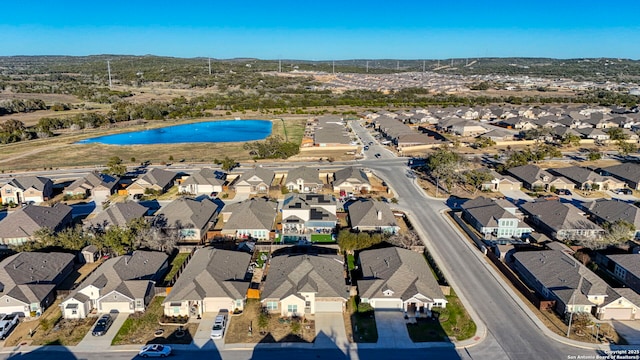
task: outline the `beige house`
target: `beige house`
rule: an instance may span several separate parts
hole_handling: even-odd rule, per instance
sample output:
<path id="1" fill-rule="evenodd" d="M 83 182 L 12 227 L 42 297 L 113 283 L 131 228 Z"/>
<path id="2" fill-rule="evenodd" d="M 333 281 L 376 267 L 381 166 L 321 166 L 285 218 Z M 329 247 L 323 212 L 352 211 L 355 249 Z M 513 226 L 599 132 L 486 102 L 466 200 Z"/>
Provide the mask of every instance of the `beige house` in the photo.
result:
<path id="1" fill-rule="evenodd" d="M 270 236 L 271 230 L 273 230 L 275 225 L 275 219 L 277 215 L 277 203 L 263 198 L 253 198 L 239 203 L 233 203 L 225 206 L 222 211 L 223 219 L 224 224 L 222 228 L 221 234 L 225 236 L 244 239 L 268 240 Z"/>
<path id="2" fill-rule="evenodd" d="M 165 316 L 184 316 L 195 317 L 204 315 L 205 313 L 216 314 L 221 310 L 225 309 L 230 312 L 243 309 L 250 282 L 247 279 L 247 271 L 251 258 L 250 254 L 243 252 L 216 249 L 208 247 L 199 249 L 194 253 L 188 264 L 174 285 L 163 303 Z"/>
<path id="3" fill-rule="evenodd" d="M 47 178 L 34 176 L 26 176 L 24 177 L 18 177 L 14 178 L 6 184 L 0 187 L 0 196 L 3 204 L 17 204 L 34 202 L 32 203 L 39 203 L 49 200 L 53 192 L 53 184 L 51 180 Z"/>
<path id="4" fill-rule="evenodd" d="M 153 168 L 133 182 L 127 189 L 128 195 L 142 195 L 149 190 L 161 192 L 165 192 L 173 186 L 177 174 L 174 172 Z"/>
<path id="5" fill-rule="evenodd" d="M 261 303 L 266 310 L 272 313 L 276 313 L 282 316 L 307 316 L 319 313 L 340 313 L 344 311 L 346 301 L 349 296 L 348 288 L 345 282 L 345 271 L 342 257 L 337 255 L 319 254 L 302 254 L 294 256 L 285 255 L 273 257 L 270 262 L 268 273 L 261 296 Z"/>
<path id="6" fill-rule="evenodd" d="M 360 169 L 352 167 L 348 167 L 337 171 L 334 174 L 333 188 L 335 192 L 347 192 L 357 193 L 363 191 L 371 191 L 371 185 L 367 175 Z"/>
<path id="7" fill-rule="evenodd" d="M 262 167 L 256 167 L 245 172 L 235 180 L 233 187 L 238 194 L 267 194 L 276 174 L 273 171 Z"/>

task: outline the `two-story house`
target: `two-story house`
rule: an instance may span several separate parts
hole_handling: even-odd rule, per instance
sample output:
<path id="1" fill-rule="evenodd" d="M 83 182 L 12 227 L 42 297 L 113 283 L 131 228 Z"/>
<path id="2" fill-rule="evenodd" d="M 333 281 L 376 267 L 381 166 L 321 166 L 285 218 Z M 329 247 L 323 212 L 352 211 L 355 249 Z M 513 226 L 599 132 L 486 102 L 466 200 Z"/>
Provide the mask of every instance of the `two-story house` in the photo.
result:
<path id="1" fill-rule="evenodd" d="M 282 208 L 282 230 L 284 235 L 291 234 L 309 236 L 312 242 L 315 234 L 332 234 L 336 226 L 337 220 L 336 214 L 337 210 L 337 205 L 336 200 L 332 195 L 324 194 L 291 194 L 284 200 Z"/>
<path id="2" fill-rule="evenodd" d="M 463 218 L 486 237 L 491 235 L 499 238 L 512 237 L 521 237 L 526 234 L 530 233 L 534 230 L 527 225 L 516 215 L 517 207 L 508 201 L 503 199 L 497 200 L 490 199 L 480 196 L 478 198 L 466 201 L 461 207 L 463 210 Z"/>
<path id="3" fill-rule="evenodd" d="M 35 176 L 24 176 L 22 177 L 16 177 L 12 179 L 6 184 L 0 187 L 0 196 L 3 204 L 17 204 L 34 202 L 32 203 L 40 203 L 50 199 L 53 192 L 53 184 L 51 180 L 47 178 Z"/>
<path id="4" fill-rule="evenodd" d="M 323 186 L 323 182 L 319 179 L 319 169 L 302 166 L 289 170 L 285 182 L 285 187 L 290 191 L 294 191 L 302 193 L 315 193 L 321 190 Z"/>

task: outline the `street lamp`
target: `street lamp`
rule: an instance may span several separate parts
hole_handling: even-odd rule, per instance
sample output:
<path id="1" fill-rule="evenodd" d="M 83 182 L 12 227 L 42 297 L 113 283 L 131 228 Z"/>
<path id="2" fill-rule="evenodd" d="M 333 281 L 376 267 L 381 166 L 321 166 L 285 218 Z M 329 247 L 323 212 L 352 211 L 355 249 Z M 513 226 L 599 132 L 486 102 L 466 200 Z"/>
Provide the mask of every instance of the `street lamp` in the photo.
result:
<path id="1" fill-rule="evenodd" d="M 572 298 L 572 304 L 569 321 L 568 326 L 567 334 L 566 337 L 569 337 L 570 335 L 571 326 L 572 322 L 572 318 L 574 310 L 575 300 L 575 293 L 574 291 Z"/>

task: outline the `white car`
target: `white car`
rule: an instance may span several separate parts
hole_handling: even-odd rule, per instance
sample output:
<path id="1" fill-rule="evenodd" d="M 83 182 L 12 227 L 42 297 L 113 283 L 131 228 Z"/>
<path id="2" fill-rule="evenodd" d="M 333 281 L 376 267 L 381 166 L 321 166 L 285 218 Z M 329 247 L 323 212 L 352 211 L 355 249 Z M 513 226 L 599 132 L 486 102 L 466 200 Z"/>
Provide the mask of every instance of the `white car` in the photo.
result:
<path id="1" fill-rule="evenodd" d="M 226 319 L 227 321 L 226 315 L 225 315 L 220 314 L 216 316 L 213 327 L 211 331 L 211 339 L 221 339 L 224 335 L 226 327 Z"/>
<path id="2" fill-rule="evenodd" d="M 142 348 L 139 353 L 140 356 L 145 358 L 150 357 L 165 357 L 171 354 L 172 348 L 166 345 L 156 344 L 147 345 Z"/>

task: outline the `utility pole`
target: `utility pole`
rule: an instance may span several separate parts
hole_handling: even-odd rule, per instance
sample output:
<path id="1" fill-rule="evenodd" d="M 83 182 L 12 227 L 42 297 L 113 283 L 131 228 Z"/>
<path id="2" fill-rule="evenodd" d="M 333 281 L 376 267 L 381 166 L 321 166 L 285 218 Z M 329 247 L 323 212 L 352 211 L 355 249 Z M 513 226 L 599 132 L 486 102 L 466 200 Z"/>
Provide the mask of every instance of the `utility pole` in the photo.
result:
<path id="1" fill-rule="evenodd" d="M 335 74 L 335 60 L 333 60 L 332 63 L 332 73 Z"/>
<path id="2" fill-rule="evenodd" d="M 575 300 L 575 291 L 572 297 L 572 306 L 570 314 L 570 316 L 568 324 L 568 328 L 566 337 L 569 337 L 572 323 L 572 319 L 574 310 Z"/>
<path id="3" fill-rule="evenodd" d="M 423 59 L 423 74 L 425 71 L 425 62 Z"/>
<path id="4" fill-rule="evenodd" d="M 278 72 L 282 72 L 281 67 L 281 59 L 279 59 Z"/>
<path id="5" fill-rule="evenodd" d="M 211 60 L 212 59 L 208 58 L 208 65 L 209 75 L 213 74 L 212 73 L 211 66 Z"/>
<path id="6" fill-rule="evenodd" d="M 110 61 L 108 60 L 107 59 L 108 74 L 109 88 L 113 87 L 112 86 L 112 80 L 111 76 Z"/>
<path id="7" fill-rule="evenodd" d="M 396 70 L 399 71 L 399 61 L 397 61 L 397 65 Z"/>
<path id="8" fill-rule="evenodd" d="M 366 71 L 368 74 L 369 65 L 369 61 L 366 61 Z"/>

